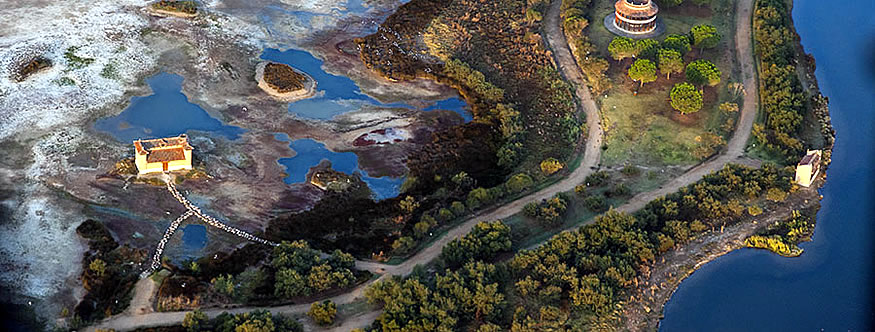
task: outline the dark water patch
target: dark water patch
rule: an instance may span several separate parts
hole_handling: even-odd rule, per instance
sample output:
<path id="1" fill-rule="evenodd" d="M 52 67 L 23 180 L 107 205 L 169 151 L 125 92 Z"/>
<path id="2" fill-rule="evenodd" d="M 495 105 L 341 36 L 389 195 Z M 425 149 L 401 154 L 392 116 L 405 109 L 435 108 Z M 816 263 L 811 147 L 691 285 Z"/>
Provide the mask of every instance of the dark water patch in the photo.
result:
<path id="1" fill-rule="evenodd" d="M 872 60 L 864 56 L 870 46 L 867 41 L 875 40 L 875 21 L 870 18 L 875 6 L 871 0 L 848 0 L 840 6 L 828 1 L 794 0 L 793 18 L 805 49 L 815 56 L 817 64 L 816 74 L 823 94 L 830 98 L 831 119 L 837 134 L 827 181 L 820 193 L 824 196 L 812 242 L 800 244 L 805 252 L 798 258 L 784 258 L 764 250 L 742 249 L 723 256 L 704 266 L 684 281 L 665 307 L 665 317 L 660 323 L 660 331 L 870 331 L 875 323 L 875 286 L 872 237 L 875 232 L 875 212 L 872 204 L 875 200 L 875 159 L 875 93 L 875 77 L 861 68 L 872 68 Z"/>
<path id="2" fill-rule="evenodd" d="M 130 104 L 123 112 L 118 115 L 98 120 L 94 125 L 97 130 L 109 133 L 118 140 L 122 142 L 130 142 L 136 139 L 175 136 L 191 130 L 210 132 L 232 139 L 238 138 L 245 130 L 234 126 L 225 125 L 220 121 L 212 117 L 202 108 L 196 104 L 191 103 L 181 91 L 183 78 L 179 75 L 162 72 L 147 79 L 147 83 L 153 91 L 153 95 L 132 97 Z"/>
<path id="3" fill-rule="evenodd" d="M 284 180 L 288 184 L 305 182 L 307 174 L 311 167 L 318 165 L 323 160 L 329 160 L 334 170 L 348 174 L 360 173 L 362 179 L 374 193 L 377 199 L 391 198 L 397 196 L 404 178 L 378 177 L 371 177 L 358 167 L 358 156 L 352 152 L 336 152 L 326 149 L 323 144 L 312 139 L 299 139 L 290 142 L 290 148 L 294 150 L 296 155 L 290 158 L 282 158 L 277 161 L 285 167 L 288 175 Z M 277 134 L 276 139 L 289 142 L 288 136 L 284 134 Z"/>
<path id="4" fill-rule="evenodd" d="M 183 233 L 182 240 L 186 253 L 196 253 L 205 247 L 207 243 L 207 237 L 206 228 L 204 225 L 194 224 L 189 224 L 182 228 Z"/>

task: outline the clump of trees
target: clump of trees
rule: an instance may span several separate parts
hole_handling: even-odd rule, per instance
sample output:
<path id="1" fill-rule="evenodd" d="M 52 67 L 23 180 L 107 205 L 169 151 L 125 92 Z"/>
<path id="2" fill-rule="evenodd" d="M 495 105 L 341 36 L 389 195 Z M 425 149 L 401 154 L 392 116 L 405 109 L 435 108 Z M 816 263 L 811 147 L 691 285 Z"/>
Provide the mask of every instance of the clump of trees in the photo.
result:
<path id="1" fill-rule="evenodd" d="M 306 241 L 296 241 L 294 242 L 283 242 L 274 249 L 271 261 L 271 267 L 276 270 L 274 292 L 276 296 L 285 298 L 301 296 L 307 296 L 335 288 L 341 288 L 353 284 L 356 280 L 352 270 L 355 264 L 354 258 L 350 255 L 336 250 L 326 259 L 321 258 L 319 252 L 310 248 Z"/>
<path id="2" fill-rule="evenodd" d="M 511 248 L 511 228 L 500 221 L 494 221 L 492 222 L 481 222 L 476 225 L 473 230 L 460 239 L 456 239 L 447 244 L 443 249 L 440 257 L 448 267 L 458 267 L 471 260 L 487 260 L 502 252 L 508 252 Z"/>
<path id="3" fill-rule="evenodd" d="M 796 136 L 800 132 L 805 106 L 805 97 L 801 84 L 798 79 L 795 66 L 797 59 L 795 44 L 797 37 L 791 26 L 788 8 L 782 0 L 757 0 L 754 16 L 754 38 L 756 42 L 756 54 L 759 61 L 761 106 L 765 114 L 765 125 L 755 124 L 754 135 L 768 150 L 775 152 L 790 160 L 797 158 L 804 150 L 802 140 Z"/>
<path id="4" fill-rule="evenodd" d="M 698 234 L 711 228 L 714 224 L 740 217 L 744 210 L 733 208 L 741 202 L 758 199 L 766 189 L 776 188 L 785 191 L 791 188 L 792 171 L 766 163 L 762 168 L 753 169 L 737 165 L 729 165 L 674 193 L 650 202 L 634 215 L 611 211 L 597 218 L 595 223 L 581 227 L 578 231 L 561 233 L 550 239 L 548 243 L 533 250 L 519 252 L 509 265 L 513 279 L 511 293 L 522 299 L 515 310 L 512 327 L 526 327 L 577 324 L 575 329 L 584 329 L 598 323 L 616 319 L 615 305 L 623 298 L 629 298 L 625 291 L 634 285 L 641 272 L 654 262 L 659 253 L 671 250 L 677 245 L 688 242 Z"/>
<path id="5" fill-rule="evenodd" d="M 221 313 L 215 319 L 208 319 L 207 315 L 197 309 L 186 314 L 184 318 L 182 326 L 189 332 L 209 331 L 222 332 L 302 332 L 304 327 L 294 319 L 280 315 L 274 315 L 266 310 L 257 310 L 248 313 L 232 314 L 225 312 Z"/>
<path id="6" fill-rule="evenodd" d="M 73 325 L 83 324 L 123 312 L 129 304 L 131 292 L 138 277 L 139 270 L 136 266 L 127 263 L 133 261 L 137 262 L 146 260 L 147 252 L 141 249 L 134 249 L 126 245 L 121 246 L 115 241 L 107 228 L 99 221 L 88 219 L 76 228 L 77 234 L 87 240 L 89 250 L 84 255 L 82 262 L 83 268 L 80 277 L 83 287 L 86 292 L 83 298 L 76 306 L 73 312 Z"/>
<path id="7" fill-rule="evenodd" d="M 549 224 L 553 224 L 559 222 L 567 209 L 567 199 L 560 193 L 549 199 L 545 199 L 540 202 L 531 202 L 525 205 L 523 211 L 526 216 L 530 217 Z"/>
<path id="8" fill-rule="evenodd" d="M 380 305 L 384 309 L 371 327 L 374 330 L 438 331 L 458 331 L 470 326 L 473 330 L 480 328 L 486 331 L 496 331 L 507 303 L 503 284 L 508 278 L 506 270 L 502 265 L 494 265 L 472 260 L 456 271 L 447 270 L 432 277 L 416 275 L 403 279 L 397 277 L 376 283 L 364 291 L 369 303 Z"/>

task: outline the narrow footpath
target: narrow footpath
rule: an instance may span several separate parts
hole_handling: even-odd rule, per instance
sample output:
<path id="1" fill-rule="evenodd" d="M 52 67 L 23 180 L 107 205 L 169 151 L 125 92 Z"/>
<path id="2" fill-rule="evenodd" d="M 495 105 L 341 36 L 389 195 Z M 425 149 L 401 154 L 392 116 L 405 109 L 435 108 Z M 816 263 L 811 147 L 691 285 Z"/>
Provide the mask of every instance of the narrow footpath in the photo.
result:
<path id="1" fill-rule="evenodd" d="M 551 48 L 560 71 L 565 78 L 575 85 L 575 93 L 586 116 L 589 127 L 583 160 L 580 166 L 565 179 L 541 190 L 485 213 L 477 214 L 401 264 L 393 265 L 362 261 L 356 261 L 356 268 L 383 275 L 378 280 L 391 275 L 408 275 L 416 265 L 424 264 L 436 258 L 447 243 L 466 234 L 479 222 L 506 218 L 521 211 L 525 204 L 548 198 L 560 192 L 570 191 L 584 180 L 598 166 L 603 135 L 597 106 L 583 80 L 583 76 L 572 55 L 560 26 L 560 12 L 561 0 L 552 0 L 544 21 L 547 45 Z M 710 172 L 721 169 L 728 163 L 744 161 L 743 153 L 748 141 L 757 110 L 758 95 L 751 41 L 751 19 L 753 0 L 739 0 L 737 7 L 735 42 L 737 51 L 737 60 L 740 64 L 745 94 L 738 124 L 725 150 L 721 155 L 695 167 L 656 190 L 637 194 L 625 204 L 615 209 L 632 213 L 641 208 L 649 201 L 676 191 L 680 188 L 697 181 Z M 93 331 L 98 328 L 122 331 L 144 326 L 154 326 L 180 324 L 186 312 L 132 312 L 109 318 L 99 324 L 89 327 L 85 331 Z M 211 318 L 223 312 L 238 313 L 261 309 L 284 314 L 305 314 L 310 303 L 275 307 L 243 307 L 232 309 L 209 309 L 203 311 Z M 340 305 L 350 303 L 361 297 L 364 289 L 373 282 L 368 282 L 345 293 L 328 299 Z M 377 313 L 370 312 L 361 314 L 333 329 L 337 330 L 348 330 L 366 325 Z M 565 231 L 574 230 L 594 220 L 589 220 L 581 224 L 570 228 Z"/>

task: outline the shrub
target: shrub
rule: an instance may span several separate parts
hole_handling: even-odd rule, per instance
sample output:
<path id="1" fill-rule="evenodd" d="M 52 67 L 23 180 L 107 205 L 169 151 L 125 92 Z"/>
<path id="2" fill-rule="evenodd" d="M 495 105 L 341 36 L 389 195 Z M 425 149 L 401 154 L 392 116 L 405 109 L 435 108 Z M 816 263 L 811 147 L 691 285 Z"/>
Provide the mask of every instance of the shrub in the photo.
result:
<path id="1" fill-rule="evenodd" d="M 197 332 L 201 330 L 201 328 L 205 326 L 209 319 L 208 319 L 207 315 L 200 310 L 194 310 L 194 311 L 186 313 L 182 325 L 187 331 L 192 332 Z"/>
<path id="2" fill-rule="evenodd" d="M 584 199 L 583 203 L 586 208 L 591 211 L 599 213 L 607 210 L 607 205 L 605 200 L 603 196 L 599 195 L 591 195 Z"/>
<path id="3" fill-rule="evenodd" d="M 586 177 L 585 182 L 587 187 L 599 187 L 607 184 L 609 178 L 609 174 L 605 171 L 598 171 L 591 174 Z"/>
<path id="4" fill-rule="evenodd" d="M 785 200 L 788 195 L 788 193 L 778 188 L 771 188 L 767 190 L 766 195 L 766 199 L 767 199 L 774 202 L 780 202 Z"/>
<path id="5" fill-rule="evenodd" d="M 625 165 L 621 170 L 621 174 L 628 176 L 636 176 L 640 174 L 640 169 L 637 167 L 633 165 Z"/>
<path id="6" fill-rule="evenodd" d="M 609 192 L 611 197 L 617 197 L 628 196 L 631 192 L 631 190 L 625 184 L 621 183 L 619 183 L 614 186 Z"/>
<path id="7" fill-rule="evenodd" d="M 567 204 L 566 199 L 559 194 L 558 194 L 551 198 L 543 200 L 539 203 L 531 202 L 524 207 L 524 214 L 530 217 L 536 218 L 537 220 L 549 223 L 554 223 L 560 220 L 567 208 Z"/>
<path id="8" fill-rule="evenodd" d="M 455 201 L 451 203 L 451 209 L 454 215 L 458 217 L 462 216 L 465 214 L 466 210 L 465 204 L 459 201 Z"/>
<path id="9" fill-rule="evenodd" d="M 520 173 L 513 176 L 507 181 L 506 186 L 509 193 L 518 193 L 528 189 L 533 185 L 533 181 L 531 177 L 524 173 Z"/>
<path id="10" fill-rule="evenodd" d="M 683 82 L 674 85 L 670 92 L 670 104 L 672 108 L 684 114 L 687 114 L 697 112 L 703 107 L 703 94 L 690 83 Z"/>
<path id="11" fill-rule="evenodd" d="M 563 168 L 563 164 L 555 158 L 548 158 L 540 163 L 540 168 L 542 172 L 546 175 L 551 175 L 557 172 Z"/>
<path id="12" fill-rule="evenodd" d="M 453 219 L 454 215 L 449 209 L 445 208 L 441 208 L 438 212 L 438 218 L 440 221 L 445 222 Z"/>
<path id="13" fill-rule="evenodd" d="M 757 216 L 763 213 L 763 209 L 756 205 L 752 205 L 748 207 L 748 213 L 752 216 Z"/>
<path id="14" fill-rule="evenodd" d="M 318 325 L 323 326 L 328 326 L 334 323 L 335 318 L 337 313 L 337 309 L 336 304 L 329 300 L 326 300 L 321 303 L 315 302 L 311 305 L 310 309 L 307 313 L 307 317 L 308 316 L 315 321 Z"/>

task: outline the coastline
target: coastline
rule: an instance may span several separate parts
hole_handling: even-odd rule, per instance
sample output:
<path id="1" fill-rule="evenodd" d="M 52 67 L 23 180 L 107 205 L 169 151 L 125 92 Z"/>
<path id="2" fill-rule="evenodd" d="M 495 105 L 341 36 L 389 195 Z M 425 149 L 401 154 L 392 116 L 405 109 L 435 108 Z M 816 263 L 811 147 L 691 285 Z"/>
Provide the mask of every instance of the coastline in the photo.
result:
<path id="1" fill-rule="evenodd" d="M 796 33 L 795 46 L 799 60 L 797 67 L 797 75 L 809 100 L 810 106 L 808 110 L 821 125 L 820 132 L 824 140 L 822 169 L 811 187 L 807 188 L 800 187 L 796 192 L 791 193 L 787 199 L 763 214 L 756 217 L 749 216 L 719 231 L 710 231 L 682 246 L 663 255 L 660 263 L 654 264 L 642 283 L 637 284 L 631 290 L 629 299 L 621 304 L 621 326 L 627 330 L 658 330 L 660 322 L 664 315 L 665 306 L 683 281 L 702 266 L 718 258 L 735 250 L 748 247 L 744 244 L 745 239 L 766 228 L 771 224 L 789 218 L 794 210 L 801 210 L 813 207 L 820 208 L 821 197 L 818 192 L 826 182 L 826 173 L 828 169 L 835 140 L 835 133 L 830 120 L 828 100 L 820 91 L 815 72 L 815 61 L 814 56 L 805 52 L 800 37 Z M 791 15 L 790 27 L 795 34 L 796 28 Z M 758 65 L 760 60 L 755 56 L 754 60 Z M 792 0 L 788 9 L 792 12 Z M 793 258 L 786 256 L 771 252 L 782 257 Z M 756 10 L 755 0 L 752 10 Z"/>
<path id="2" fill-rule="evenodd" d="M 287 92 L 280 92 L 270 86 L 264 79 L 264 70 L 267 64 L 273 63 L 269 61 L 262 61 L 256 67 L 255 74 L 255 78 L 258 83 L 259 88 L 270 95 L 280 100 L 292 102 L 308 98 L 315 95 L 316 81 L 310 76 L 290 66 L 289 67 L 308 78 L 303 89 Z"/>

